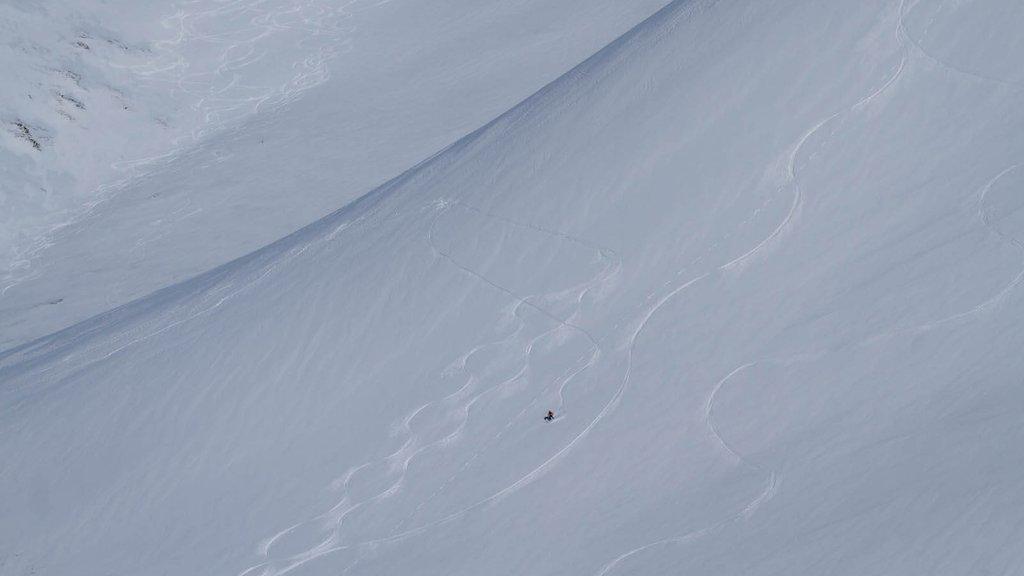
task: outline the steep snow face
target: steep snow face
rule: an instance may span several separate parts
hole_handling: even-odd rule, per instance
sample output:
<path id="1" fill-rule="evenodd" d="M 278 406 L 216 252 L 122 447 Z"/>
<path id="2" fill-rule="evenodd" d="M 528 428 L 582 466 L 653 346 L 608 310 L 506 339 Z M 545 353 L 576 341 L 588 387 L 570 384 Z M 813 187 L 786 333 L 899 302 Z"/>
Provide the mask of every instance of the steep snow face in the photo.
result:
<path id="1" fill-rule="evenodd" d="M 9 572 L 262 575 L 397 574 L 914 574 L 1017 573 L 1024 564 L 1020 410 L 1024 306 L 1024 136 L 1019 71 L 1000 66 L 1017 47 L 995 34 L 952 32 L 951 17 L 985 31 L 1019 15 L 1011 1 L 967 16 L 964 2 L 748 2 L 675 2 L 510 112 L 356 202 L 248 256 L 5 354 L 0 361 L 0 543 Z"/>
<path id="2" fill-rule="evenodd" d="M 1 185 L 8 200 L 0 233 L 20 237 L 16 261 L 0 274 L 0 349 L 52 332 L 242 255 L 312 222 L 494 118 L 664 5 L 667 0 L 499 0 L 424 3 L 419 0 L 337 2 L 285 0 L 191 1 L 158 6 L 169 14 L 159 19 L 154 3 L 122 2 L 85 15 L 53 7 L 35 17 L 8 6 L 11 25 L 34 24 L 14 36 L 45 52 L 29 58 L 21 48 L 8 54 L 25 80 L 0 87 L 1 100 L 55 137 L 38 151 L 14 131 L 11 155 L 0 150 L 0 162 L 13 162 L 13 175 Z M 110 106 L 101 105 L 100 94 L 120 93 Z M 60 178 L 62 183 L 40 192 L 33 187 Z M 60 94 L 73 96 L 82 108 L 61 100 Z M 29 99 L 19 91 L 28 87 L 40 93 Z M 59 71 L 44 67 L 67 61 Z"/>
<path id="3" fill-rule="evenodd" d="M 170 156 L 189 143 L 235 123 L 264 107 L 285 103 L 328 78 L 328 64 L 345 49 L 351 12 L 366 2 L 337 3 L 317 0 L 248 0 L 232 2 L 183 1 L 163 3 L 118 0 L 102 3 L 16 2 L 0 5 L 0 63 L 6 79 L 0 89 L 2 132 L 0 139 L 0 165 L 4 172 L 0 200 L 4 208 L 0 223 L 0 264 L 4 269 L 28 267 L 28 260 L 46 245 L 48 233 L 107 196 L 116 185 L 161 157 Z"/>

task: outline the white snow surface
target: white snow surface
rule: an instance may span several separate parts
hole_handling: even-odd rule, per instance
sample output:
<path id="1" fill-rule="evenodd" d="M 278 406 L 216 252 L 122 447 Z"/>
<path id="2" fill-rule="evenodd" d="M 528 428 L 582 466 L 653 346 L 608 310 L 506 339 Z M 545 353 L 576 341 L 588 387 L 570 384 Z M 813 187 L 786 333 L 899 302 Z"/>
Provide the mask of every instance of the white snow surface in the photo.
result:
<path id="1" fill-rule="evenodd" d="M 647 18 L 614 2 L 494 2 L 486 16 L 447 19 L 434 10 L 467 8 L 469 2 L 383 4 L 366 13 L 419 30 L 398 53 L 379 53 L 350 100 L 339 76 L 184 149 L 62 232 L 3 296 L 5 352 L 0 352 L 0 574 L 172 574 L 245 576 L 742 574 L 747 575 L 1007 575 L 1024 573 L 1024 391 L 1024 66 L 1024 6 L 1014 0 L 675 1 Z M 632 17 L 636 26 L 491 122 L 478 118 L 552 70 L 602 36 Z M 481 126 L 434 155 L 427 150 L 473 119 Z M 444 81 L 428 82 L 415 74 L 435 56 Z M 306 227 L 294 225 L 333 201 L 340 208 Z M 154 221 L 154 237 L 132 261 L 125 257 Z M 373 115 L 393 99 L 410 116 Z M 82 300 L 64 309 L 57 289 Z"/>
<path id="2" fill-rule="evenodd" d="M 243 255 L 333 211 L 494 118 L 664 5 L 668 0 L 462 0 L 430 3 L 419 0 L 190 0 L 163 3 L 114 0 L 71 9 L 66 2 L 0 4 L 0 24 L 13 32 L 0 40 L 0 66 L 19 81 L 0 84 L 0 117 L 9 119 L 0 136 L 0 349 L 42 336 Z"/>
<path id="3" fill-rule="evenodd" d="M 24 268 L 33 255 L 47 245 L 49 231 L 73 221 L 80 212 L 94 206 L 148 164 L 172 156 L 183 147 L 263 108 L 292 101 L 302 92 L 326 80 L 330 62 L 345 49 L 354 10 L 361 6 L 358 0 L 343 5 L 315 0 L 272 0 L 145 2 L 123 0 L 83 3 L 17 0 L 0 5 L 0 61 L 6 76 L 0 90 L 0 119 L 3 123 L 0 160 L 5 176 L 0 193 L 3 209 L 0 245 L 3 265 Z"/>

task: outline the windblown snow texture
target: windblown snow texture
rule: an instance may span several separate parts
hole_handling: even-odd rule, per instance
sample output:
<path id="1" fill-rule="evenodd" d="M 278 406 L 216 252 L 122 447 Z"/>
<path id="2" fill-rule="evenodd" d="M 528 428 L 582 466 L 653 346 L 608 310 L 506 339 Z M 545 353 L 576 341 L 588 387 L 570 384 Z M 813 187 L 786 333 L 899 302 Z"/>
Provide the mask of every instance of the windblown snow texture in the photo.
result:
<path id="1" fill-rule="evenodd" d="M 778 574 L 1015 574 L 1024 569 L 1021 354 L 1024 343 L 1024 78 L 1023 9 L 1012 1 L 874 0 L 851 2 L 690 1 L 670 3 L 516 106 L 340 209 L 264 247 L 0 354 L 0 569 L 10 574 L 223 574 L 231 576 L 415 574 L 473 575 Z M 250 167 L 258 172 L 308 152 L 300 140 L 269 155 L 234 143 L 285 116 L 311 122 L 339 86 L 328 82 L 285 106 L 258 113 L 216 144 L 231 155 L 230 171 L 193 172 L 173 162 L 135 185 L 138 194 L 180 175 L 197 190 Z M 224 234 L 237 249 L 251 220 L 225 211 L 188 231 L 205 244 Z M 133 273 L 166 279 L 208 261 L 181 259 L 166 266 L 148 261 Z M 134 227 L 93 231 L 85 223 L 76 234 L 124 244 Z M 56 317 L 24 315 L 23 335 L 57 322 Z M 57 260 L 40 276 L 58 279 L 79 269 Z M 308 163 L 334 175 L 331 161 L 314 153 Z M 622 23 L 610 3 L 593 14 Z M 283 184 L 258 196 L 300 194 Z M 325 130 L 316 147 L 344 135 Z M 99 288 L 80 277 L 82 295 Z"/>

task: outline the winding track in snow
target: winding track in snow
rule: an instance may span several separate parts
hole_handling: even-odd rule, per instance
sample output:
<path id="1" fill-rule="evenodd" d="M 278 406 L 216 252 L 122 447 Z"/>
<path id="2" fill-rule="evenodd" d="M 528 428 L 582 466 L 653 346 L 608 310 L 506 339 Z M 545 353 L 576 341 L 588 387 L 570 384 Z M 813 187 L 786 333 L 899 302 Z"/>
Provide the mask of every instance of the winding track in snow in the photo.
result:
<path id="1" fill-rule="evenodd" d="M 581 290 L 577 291 L 574 286 L 552 294 L 556 300 L 575 291 L 575 311 L 567 319 L 552 318 L 567 327 L 577 328 L 575 319 L 581 312 L 584 298 L 594 289 L 604 285 L 620 271 L 621 263 L 614 251 L 591 242 L 585 239 L 533 224 L 512 219 L 479 209 L 469 204 L 459 203 L 458 206 L 468 211 L 518 227 L 540 232 L 596 251 L 606 263 L 603 270 Z M 542 387 L 534 396 L 516 415 L 512 417 L 500 431 L 480 448 L 433 493 L 417 506 L 417 508 L 392 531 L 392 535 L 399 533 L 404 524 L 408 522 L 427 504 L 446 489 L 459 475 L 467 469 L 494 443 L 498 441 L 528 412 L 536 407 L 537 401 L 545 394 L 546 388 Z M 592 347 L 590 355 L 586 362 L 569 370 L 566 374 L 556 379 L 558 401 L 554 408 L 560 419 L 570 413 L 566 406 L 564 393 L 567 386 L 581 373 L 596 364 L 601 354 L 601 348 L 597 340 L 585 330 L 578 328 L 587 338 Z M 523 304 L 528 298 L 523 298 L 518 305 Z M 532 350 L 533 340 L 528 347 Z M 529 368 L 527 363 L 523 370 Z"/>
<path id="2" fill-rule="evenodd" d="M 713 418 L 713 413 L 716 397 L 725 384 L 736 375 L 758 364 L 758 362 L 749 362 L 734 369 L 716 383 L 705 404 L 704 411 L 704 422 L 715 439 L 728 454 L 738 462 L 766 475 L 765 486 L 742 510 L 712 525 L 688 532 L 682 535 L 663 539 L 640 546 L 621 554 L 604 565 L 596 576 L 605 576 L 626 560 L 650 549 L 669 544 L 679 544 L 695 540 L 717 531 L 738 520 L 749 517 L 765 502 L 773 497 L 777 489 L 778 479 L 776 472 L 752 461 L 735 448 L 721 435 Z"/>
<path id="3" fill-rule="evenodd" d="M 675 296 L 694 284 L 716 273 L 741 273 L 747 263 L 784 234 L 793 224 L 803 203 L 803 194 L 798 182 L 796 165 L 799 154 L 808 140 L 830 122 L 848 113 L 860 110 L 895 84 L 903 74 L 907 60 L 907 52 L 902 36 L 903 7 L 906 0 L 901 0 L 897 9 L 896 41 L 901 53 L 900 61 L 895 70 L 881 86 L 853 104 L 826 117 L 817 122 L 797 139 L 787 156 L 787 183 L 780 187 L 780 191 L 789 186 L 793 186 L 793 198 L 789 211 L 780 223 L 770 234 L 748 251 L 711 271 L 700 275 L 682 284 L 665 295 L 651 308 L 630 340 L 627 380 L 631 372 L 633 352 L 638 337 L 654 313 Z M 713 387 L 705 404 L 704 419 L 711 435 L 729 454 L 739 462 L 766 475 L 765 486 L 742 510 L 712 525 L 691 531 L 684 534 L 645 544 L 622 553 L 602 566 L 596 576 L 605 576 L 626 560 L 648 550 L 663 545 L 684 543 L 698 539 L 741 519 L 748 518 L 765 502 L 774 496 L 778 485 L 777 473 L 745 457 L 721 436 L 713 418 L 715 401 L 721 389 L 731 378 L 761 361 L 747 362 L 732 370 Z"/>
<path id="4" fill-rule="evenodd" d="M 682 284 L 661 298 L 646 314 L 629 341 L 628 356 L 628 368 L 621 387 L 590 426 L 557 454 L 532 472 L 538 474 L 588 432 L 599 421 L 616 407 L 628 385 L 633 363 L 633 353 L 640 335 L 653 315 L 665 304 L 682 291 L 717 272 L 729 272 L 742 270 L 746 263 L 759 254 L 785 232 L 795 219 L 803 202 L 803 196 L 796 179 L 796 160 L 799 153 L 810 138 L 828 123 L 846 112 L 861 108 L 895 83 L 902 73 L 906 62 L 905 53 L 895 74 L 880 88 L 854 105 L 848 110 L 841 111 L 820 121 L 802 135 L 795 144 L 789 155 L 788 172 L 789 183 L 794 187 L 794 197 L 789 211 L 783 220 L 769 235 L 750 250 L 713 271 L 702 274 Z M 738 367 L 717 383 L 708 399 L 705 414 L 706 423 L 714 436 L 735 458 L 753 466 L 719 434 L 712 416 L 716 396 L 723 386 L 735 375 L 757 363 L 753 362 Z M 649 544 L 626 553 L 607 565 L 601 574 L 606 574 L 623 560 L 659 544 L 682 541 L 704 535 L 733 520 L 729 519 L 720 524 L 678 537 Z M 573 319 L 563 320 L 522 298 L 516 305 L 513 314 L 517 312 L 520 306 L 529 306 L 565 326 L 585 332 Z M 769 487 L 748 505 L 739 515 L 748 515 L 765 500 L 769 498 L 774 487 L 774 473 L 769 472 Z M 1024 251 L 1024 245 L 1014 238 L 1008 237 L 993 226 L 982 211 L 982 220 L 992 231 Z M 1006 169 L 988 183 L 981 194 L 982 204 L 989 190 L 998 180 L 1018 166 L 1014 165 Z M 498 497 L 507 490 L 520 488 L 529 475 L 500 492 L 470 508 L 475 508 Z M 371 543 L 389 541 L 422 532 L 425 527 L 421 527 Z M 515 298 L 516 294 L 467 269 L 466 271 Z M 1024 274 L 1024 270 L 996 297 L 1001 300 L 1007 292 L 1017 285 Z M 900 22 L 897 34 L 903 34 L 901 1 Z M 441 520 L 447 522 L 456 517 L 447 517 Z M 226 298 L 219 301 L 213 308 L 219 306 Z M 462 516 L 470 509 L 455 514 Z M 346 485 L 351 478 L 350 474 L 345 480 Z M 590 335 L 591 343 L 598 344 Z M 410 423 L 414 413 L 405 423 Z M 980 307 L 989 308 L 984 302 Z M 351 471 L 354 475 L 358 468 Z"/>
<path id="5" fill-rule="evenodd" d="M 864 343 L 872 342 L 884 337 L 888 337 L 899 334 L 919 334 L 931 331 L 937 328 L 965 320 L 970 320 L 993 310 L 1024 280 L 1024 242 L 1017 238 L 1002 231 L 992 222 L 989 214 L 985 209 L 985 201 L 990 191 L 996 183 L 1008 174 L 1019 168 L 1022 164 L 1018 163 L 1005 168 L 985 183 L 977 193 L 977 219 L 991 234 L 1017 250 L 1022 254 L 1022 264 L 1021 268 L 1006 285 L 990 297 L 966 310 L 918 325 L 869 337 L 863 340 Z"/>
<path id="6" fill-rule="evenodd" d="M 921 334 L 958 321 L 971 319 L 992 310 L 1008 296 L 1024 279 L 1024 265 L 1021 270 L 997 293 L 967 310 L 915 326 L 873 335 L 861 340 L 860 344 L 873 342 L 881 338 L 904 334 Z M 1021 83 L 1004 80 L 971 72 L 950 64 L 928 52 L 906 29 L 904 17 L 914 8 L 909 6 L 904 12 L 905 0 L 901 0 L 899 11 L 898 32 L 904 43 L 911 46 L 926 59 L 938 66 L 977 80 L 1019 89 L 1024 87 Z M 976 211 L 978 221 L 994 235 L 1014 247 L 1024 254 L 1024 242 L 1011 235 L 1001 232 L 991 221 L 985 209 L 985 201 L 992 187 L 1007 174 L 1019 168 L 1022 164 L 1016 163 L 1002 170 L 982 186 L 977 194 Z"/>
<path id="7" fill-rule="evenodd" d="M 742 268 L 743 264 L 779 235 L 790 224 L 803 199 L 796 178 L 795 164 L 798 153 L 809 138 L 828 123 L 844 114 L 862 109 L 897 82 L 908 64 L 910 55 L 909 45 L 937 65 L 976 79 L 1015 88 L 1022 88 L 1021 84 L 966 71 L 945 62 L 926 51 L 907 31 L 904 22 L 906 0 L 901 0 L 897 10 L 897 26 L 896 35 L 902 54 L 895 73 L 876 90 L 847 109 L 836 113 L 818 122 L 799 139 L 789 157 L 788 170 L 790 181 L 796 188 L 791 209 L 780 225 L 764 240 L 752 249 L 719 269 L 724 271 Z M 778 484 L 777 473 L 746 458 L 721 435 L 713 418 L 714 402 L 722 388 L 736 375 L 760 363 L 768 360 L 745 363 L 732 370 L 714 386 L 705 406 L 705 422 L 715 439 L 732 457 L 753 469 L 767 474 L 765 488 L 738 513 L 713 525 L 678 536 L 649 543 L 625 552 L 604 565 L 597 576 L 606 576 L 624 561 L 642 552 L 662 545 L 683 543 L 695 540 L 714 532 L 735 521 L 748 517 L 762 504 L 773 496 Z M 912 328 L 906 332 L 925 332 L 955 321 L 976 316 L 993 309 L 1007 297 L 1024 279 L 1024 265 L 1021 270 L 996 294 L 966 311 Z M 987 182 L 978 192 L 977 215 L 979 220 L 991 233 L 1017 249 L 1024 255 L 1024 241 L 1001 231 L 992 221 L 985 208 L 985 201 L 992 187 L 1005 176 L 1020 167 L 1020 163 L 1005 168 Z M 704 275 L 683 286 L 687 286 L 708 275 Z"/>
<path id="8" fill-rule="evenodd" d="M 970 71 L 949 63 L 942 59 L 934 55 L 923 47 L 919 41 L 915 38 L 906 30 L 903 19 L 904 15 L 901 7 L 900 26 L 900 31 L 906 41 L 919 53 L 925 58 L 940 67 L 945 68 L 958 74 L 979 81 L 998 85 L 1016 90 L 1020 90 L 1024 89 L 1024 83 L 1007 80 Z M 913 6 L 909 6 L 908 11 L 913 10 Z"/>
<path id="9" fill-rule="evenodd" d="M 437 211 L 428 230 L 428 243 L 433 253 L 470 275 L 511 297 L 515 302 L 511 315 L 517 318 L 520 307 L 530 307 L 554 322 L 554 326 L 532 338 L 525 347 L 523 367 L 513 375 L 476 394 L 458 409 L 461 419 L 455 431 L 441 438 L 416 447 L 418 436 L 411 434 L 411 422 L 426 408 L 458 396 L 475 384 L 475 377 L 471 375 L 465 385 L 440 400 L 429 402 L 415 409 L 402 420 L 400 430 L 410 435 L 400 448 L 382 459 L 371 461 L 350 469 L 339 482 L 345 496 L 326 512 L 310 520 L 293 525 L 266 539 L 258 550 L 266 560 L 243 571 L 239 576 L 281 576 L 326 555 L 341 551 L 399 541 L 450 522 L 520 487 L 529 481 L 525 477 L 494 495 L 440 519 L 412 529 L 401 531 L 402 526 L 413 518 L 423 506 L 438 495 L 477 458 L 487 449 L 488 444 L 479 449 L 450 477 L 409 515 L 395 526 L 389 536 L 365 542 L 342 543 L 340 531 L 343 521 L 353 512 L 396 493 L 405 481 L 408 468 L 413 459 L 428 450 L 448 445 L 467 425 L 471 407 L 485 395 L 525 376 L 529 370 L 530 357 L 535 343 L 562 328 L 569 328 L 582 334 L 592 346 L 592 352 L 586 363 L 573 368 L 556 380 L 560 401 L 564 404 L 563 390 L 575 377 L 595 364 L 600 357 L 600 345 L 591 333 L 573 321 L 584 298 L 592 289 L 609 281 L 622 267 L 614 252 L 583 239 L 561 232 L 495 215 L 461 203 L 443 203 Z M 606 264 L 596 277 L 576 286 L 552 293 L 547 296 L 576 293 L 575 302 L 577 309 L 569 318 L 563 319 L 515 292 L 456 260 L 451 254 L 438 247 L 434 239 L 434 229 L 441 215 L 452 206 L 459 206 L 469 211 L 513 225 L 541 232 L 597 251 Z M 353 476 L 363 469 L 378 463 L 390 463 L 401 458 L 398 477 L 387 487 L 365 500 L 355 502 L 350 498 L 349 487 Z M 313 546 L 279 561 L 269 558 L 276 542 L 310 523 L 333 526 L 328 536 L 318 538 Z M 493 342 L 477 345 L 452 363 L 464 369 L 469 357 L 485 347 L 510 341 L 523 330 L 522 320 L 521 325 L 508 336 Z M 543 388 L 490 442 L 495 442 L 543 395 Z"/>
<path id="10" fill-rule="evenodd" d="M 340 539 L 341 524 L 348 515 L 396 493 L 404 483 L 407 470 L 413 459 L 429 450 L 441 447 L 460 433 L 468 418 L 468 410 L 475 401 L 490 391 L 501 387 L 521 377 L 525 372 L 525 368 L 475 396 L 468 402 L 457 409 L 464 417 L 454 431 L 437 439 L 423 443 L 418 435 L 412 429 L 412 423 L 424 410 L 436 405 L 441 405 L 473 388 L 478 381 L 477 376 L 466 369 L 466 365 L 472 356 L 488 347 L 500 345 L 513 341 L 523 330 L 525 325 L 518 316 L 519 304 L 511 308 L 510 316 L 518 321 L 518 326 L 508 334 L 496 340 L 475 345 L 451 363 L 445 372 L 465 372 L 469 375 L 465 384 L 442 398 L 425 403 L 413 410 L 403 418 L 396 432 L 407 435 L 406 439 L 398 449 L 388 455 L 351 468 L 331 485 L 344 496 L 328 511 L 304 522 L 300 522 L 268 538 L 260 547 L 260 553 L 268 560 L 246 570 L 264 569 L 262 574 L 283 574 L 295 569 L 332 551 Z M 389 471 L 398 470 L 400 475 L 383 488 L 365 499 L 357 501 L 350 495 L 352 478 L 362 470 L 378 464 L 386 464 Z M 276 543 L 299 529 L 311 525 L 321 525 L 320 535 L 314 545 L 298 553 L 289 555 L 282 559 L 270 558 Z M 535 341 L 548 333 L 533 337 L 527 347 L 527 355 Z M 274 566 L 277 562 L 284 566 Z"/>
<path id="11" fill-rule="evenodd" d="M 903 2 L 900 2 L 897 38 L 903 53 L 895 73 L 879 88 L 853 105 L 821 120 L 801 135 L 790 151 L 787 172 L 788 184 L 793 186 L 793 201 L 785 218 L 769 235 L 751 249 L 711 272 L 707 272 L 685 282 L 663 296 L 646 313 L 629 340 L 627 371 L 619 388 L 595 419 L 576 437 L 551 458 L 513 484 L 485 499 L 460 511 L 425 525 L 383 538 L 362 543 L 326 548 L 319 546 L 316 550 L 319 555 L 356 546 L 393 542 L 421 533 L 462 516 L 472 510 L 510 494 L 535 479 L 554 464 L 567 451 L 587 434 L 600 421 L 617 407 L 628 386 L 632 374 L 633 356 L 639 338 L 651 318 L 671 299 L 694 284 L 718 272 L 741 271 L 744 266 L 791 227 L 803 202 L 803 195 L 796 178 L 796 160 L 807 141 L 828 123 L 844 114 L 864 107 L 898 81 L 907 63 L 907 51 L 903 39 L 915 42 L 906 35 L 903 25 Z M 651 543 L 629 551 L 606 564 L 600 574 L 607 574 L 623 561 L 641 552 L 662 544 L 685 542 L 703 536 L 752 513 L 774 493 L 777 480 L 775 474 L 746 459 L 721 436 L 713 419 L 715 401 L 720 390 L 737 374 L 758 363 L 750 362 L 735 369 L 717 383 L 708 398 L 705 410 L 705 421 L 711 433 L 727 452 L 739 461 L 767 473 L 766 487 L 742 511 L 712 526 L 680 536 Z M 520 298 L 515 310 L 520 306 L 529 306 L 567 327 L 583 331 L 572 319 L 564 320 L 529 302 L 524 298 Z M 442 254 L 458 267 L 514 298 L 519 298 L 514 292 L 492 282 L 486 277 L 458 264 L 450 255 Z M 988 183 L 981 195 L 982 204 L 990 188 L 1004 175 L 1017 166 L 1005 170 Z M 1000 299 L 1020 281 L 1023 271 L 995 298 Z M 982 212 L 983 222 L 994 232 L 1005 239 L 1005 235 L 992 226 L 986 215 Z M 1024 250 L 1024 246 L 1011 237 L 1012 243 Z M 345 479 L 345 484 L 359 468 L 355 468 Z M 561 384 L 563 389 L 572 376 Z M 415 413 L 404 422 L 407 426 Z M 988 304 L 983 303 L 980 308 L 989 308 Z M 595 346 L 596 340 L 587 334 Z M 593 364 L 588 362 L 583 369 Z"/>

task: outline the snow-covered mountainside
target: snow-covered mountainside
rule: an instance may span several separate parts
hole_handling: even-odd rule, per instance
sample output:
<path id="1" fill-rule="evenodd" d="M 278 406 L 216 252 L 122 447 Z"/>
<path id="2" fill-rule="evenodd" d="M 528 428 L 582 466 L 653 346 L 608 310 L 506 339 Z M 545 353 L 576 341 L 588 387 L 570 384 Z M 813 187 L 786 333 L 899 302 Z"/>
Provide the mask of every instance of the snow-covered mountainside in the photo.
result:
<path id="1" fill-rule="evenodd" d="M 119 1 L 70 10 L 62 3 L 0 5 L 0 22 L 15 31 L 6 54 L 20 81 L 0 85 L 0 105 L 15 121 L 52 136 L 36 151 L 13 124 L 7 150 L 0 145 L 0 168 L 10 175 L 0 183 L 0 253 L 12 256 L 0 262 L 0 349 L 39 337 L 250 252 L 334 210 L 500 114 L 662 6 L 668 0 L 461 0 L 436 4 L 413 0 L 247 0 L 159 3 Z M 72 72 L 82 86 L 63 86 L 70 80 L 55 65 Z M 72 111 L 60 94 L 72 95 L 83 107 Z M 120 93 L 110 106 L 102 105 L 104 94 Z"/>
<path id="2" fill-rule="evenodd" d="M 779 0 L 675 0 L 504 114 L 351 202 L 344 200 L 444 133 L 424 118 L 407 124 L 431 132 L 412 145 L 390 143 L 377 130 L 402 132 L 402 121 L 372 126 L 340 111 L 345 89 L 333 79 L 189 150 L 140 179 L 103 213 L 81 220 L 31 276 L 11 285 L 4 306 L 64 285 L 96 310 L 112 277 L 150 294 L 0 354 L 0 574 L 420 575 L 831 574 L 1016 574 L 1024 570 L 1024 463 L 1021 459 L 1024 355 L 1024 42 L 1024 7 L 1014 0 Z M 530 22 L 545 30 L 547 3 L 515 3 L 512 35 L 481 34 L 480 19 L 454 20 L 422 42 L 448 57 L 471 50 L 457 38 L 494 38 L 498 59 L 512 76 L 546 66 L 502 44 Z M 158 229 L 157 249 L 124 261 L 125 245 L 173 208 L 202 207 L 207 219 Z M 629 16 L 611 3 L 580 2 L 579 30 L 612 30 Z M 62 317 L 5 312 L 7 342 L 59 325 Z M 333 190 L 340 209 L 288 235 L 280 229 L 304 214 L 289 202 L 329 202 Z M 363 138 L 389 157 L 347 181 L 344 172 Z M 172 281 L 265 237 L 252 228 L 279 235 L 272 243 L 196 275 Z M 416 119 L 453 113 L 469 96 L 425 113 L 412 107 L 416 83 L 400 99 Z M 368 82 L 413 74 L 394 53 L 376 62 L 398 62 Z M 441 63 L 455 85 L 483 77 Z M 312 173 L 307 181 L 284 177 L 296 162 Z M 415 22 L 396 5 L 391 20 Z M 240 189 L 260 184 L 251 202 Z"/>
<path id="3" fill-rule="evenodd" d="M 4 208 L 0 225 L 0 264 L 21 267 L 47 243 L 47 232 L 99 201 L 141 168 L 262 109 L 294 100 L 301 92 L 326 80 L 330 62 L 345 49 L 351 19 L 344 6 L 324 0 L 259 0 L 206 2 L 194 0 L 160 3 L 119 0 L 85 3 L 21 1 L 0 4 L 0 62 L 6 79 L 0 86 L 2 130 L 0 165 L 4 171 L 0 200 Z"/>

